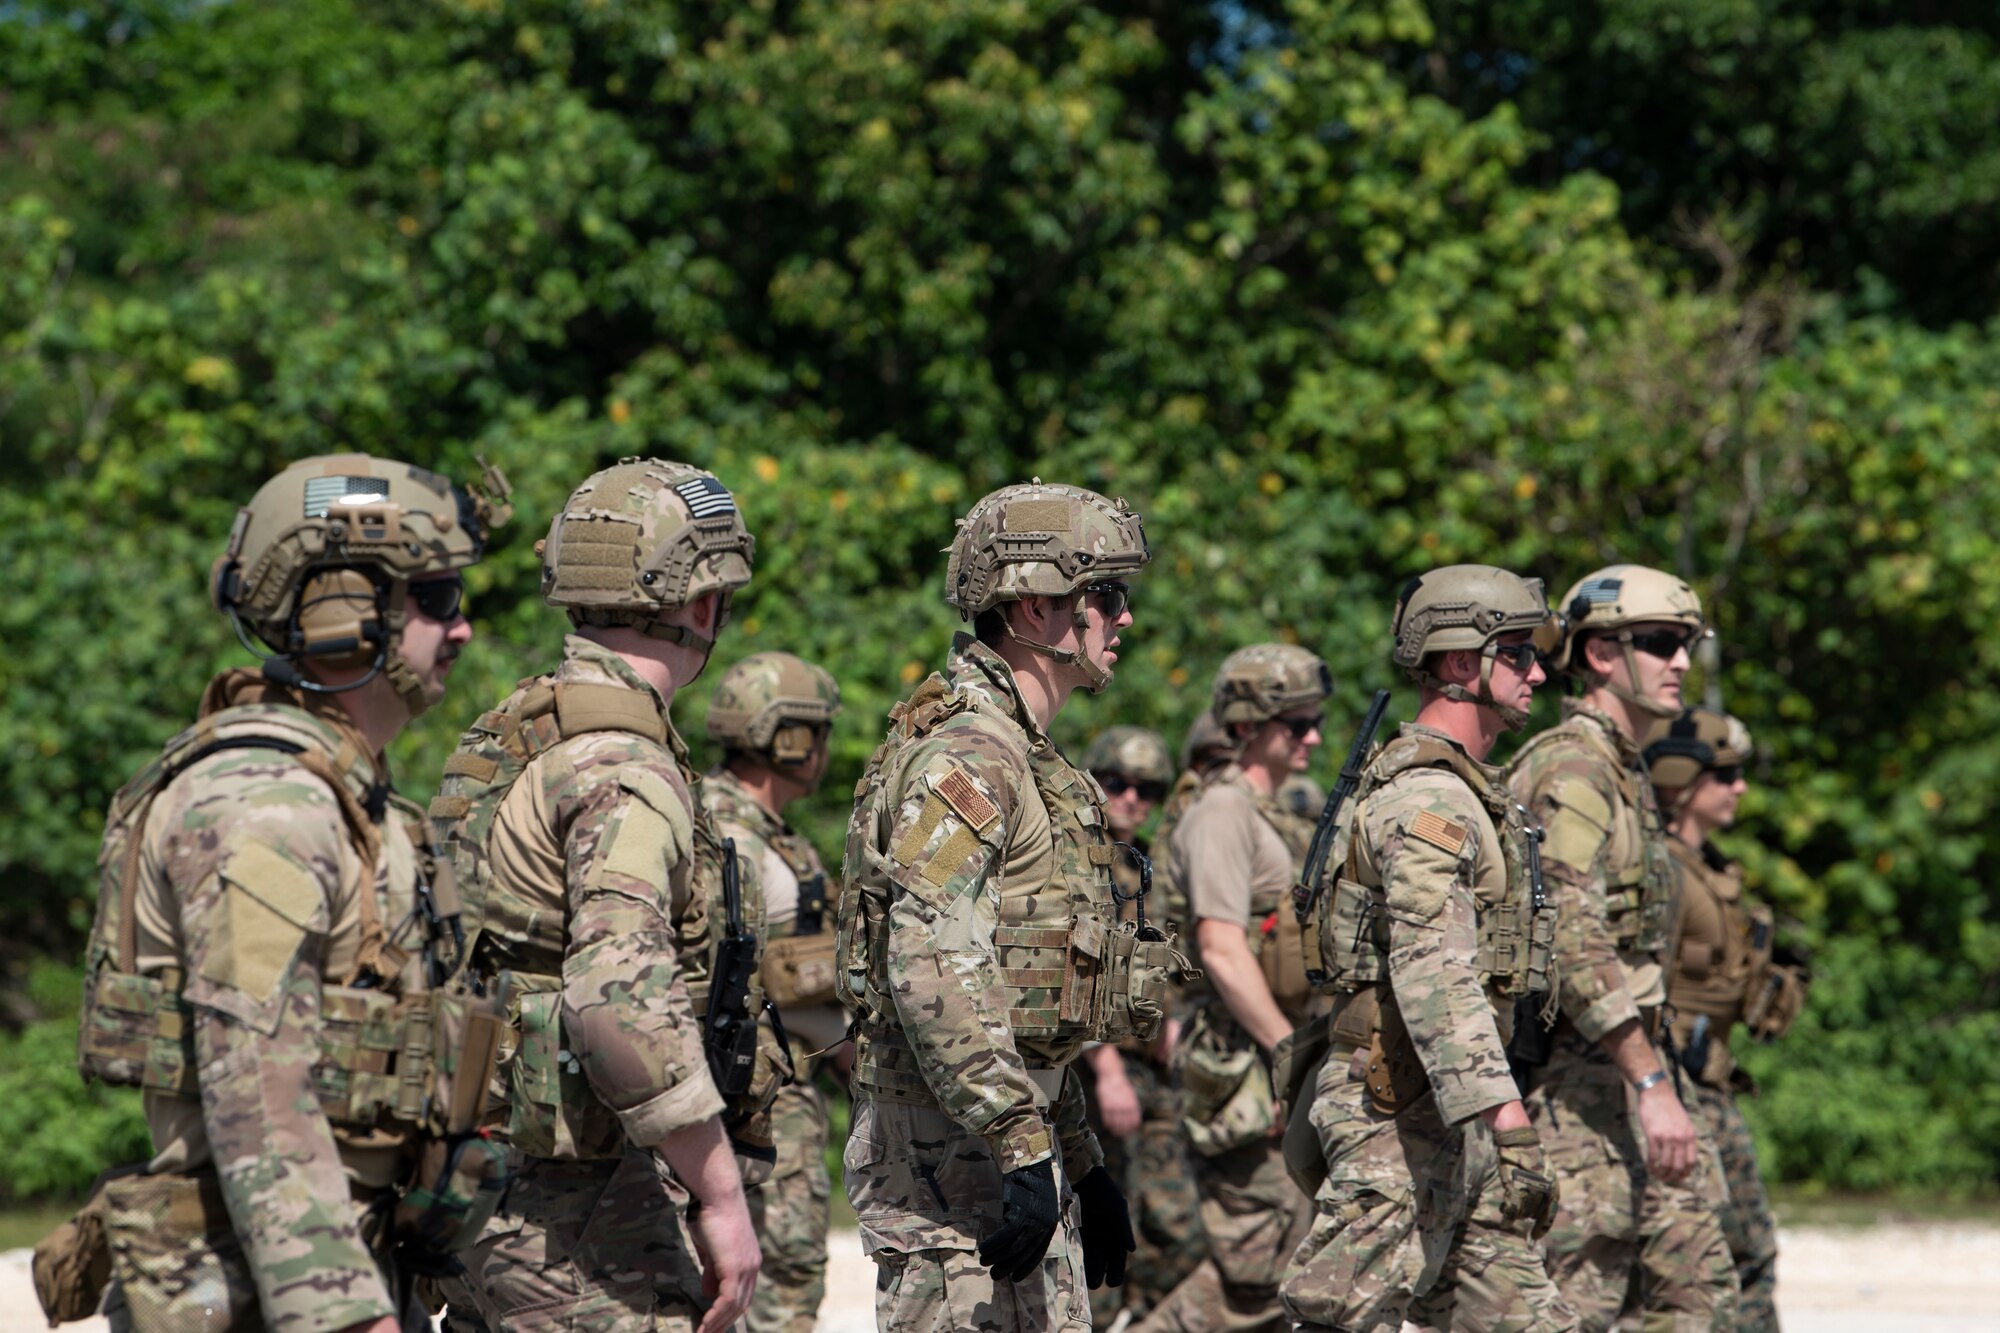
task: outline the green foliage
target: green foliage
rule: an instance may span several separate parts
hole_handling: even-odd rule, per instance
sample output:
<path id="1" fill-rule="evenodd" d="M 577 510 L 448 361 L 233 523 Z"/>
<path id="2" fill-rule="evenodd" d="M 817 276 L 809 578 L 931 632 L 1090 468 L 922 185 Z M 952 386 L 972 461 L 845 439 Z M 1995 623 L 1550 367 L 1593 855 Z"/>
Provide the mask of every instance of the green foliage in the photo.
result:
<path id="1" fill-rule="evenodd" d="M 146 1125 L 137 1091 L 80 1086 L 73 1070 L 80 971 L 47 962 L 36 965 L 27 979 L 26 994 L 47 1016 L 16 1031 L 0 1033 L 0 1132 L 11 1146 L 8 1166 L 0 1176 L 0 1202 L 80 1193 L 105 1167 L 150 1156 Z"/>
<path id="2" fill-rule="evenodd" d="M 710 669 L 776 646 L 828 663 L 846 693 L 832 773 L 802 821 L 829 853 L 886 708 L 938 662 L 953 625 L 937 596 L 953 517 L 988 486 L 1039 472 L 1129 496 L 1155 545 L 1113 691 L 1065 710 L 1066 744 L 1119 720 L 1181 732 L 1230 648 L 1270 636 L 1312 643 L 1335 666 L 1338 718 L 1388 679 L 1386 621 L 1396 587 L 1435 563 L 1491 559 L 1567 584 L 1614 558 L 1679 568 L 1708 596 L 1722 645 L 1706 681 L 1758 734 L 1757 783 L 1731 844 L 1814 953 L 1820 977 L 1802 1038 L 1750 1055 L 1768 1095 L 1754 1110 L 1776 1173 L 1830 1187 L 1969 1184 L 2000 1173 L 2000 1052 L 1990 1015 L 2000 956 L 1991 918 L 2000 650 L 2000 494 L 1990 464 L 2000 366 L 1993 330 L 1859 315 L 1752 262 L 1725 227 L 1701 232 L 1716 280 L 1697 289 L 1620 222 L 1671 205 L 1566 167 L 1559 112 L 1577 96 L 1560 61 L 1520 64 L 1508 96 L 1476 102 L 1411 53 L 1464 54 L 1466 5 L 1392 0 L 1302 0 L 1260 8 L 923 0 L 725 6 L 584 0 L 198 5 L 29 5 L 0 29 L 10 153 L 0 166 L 0 416 L 0 561 L 26 573 L 0 611 L 0 768 L 3 996 L 25 1027 L 6 1044 L 8 1086 L 36 1084 L 41 1125 L 104 1116 L 93 1151 L 12 1190 L 71 1188 L 133 1145 L 126 1101 L 90 1101 L 68 1072 L 67 1036 L 24 982 L 38 956 L 72 957 L 90 908 L 99 820 L 114 787 L 189 716 L 208 673 L 243 656 L 205 602 L 204 575 L 250 487 L 293 457 L 357 447 L 465 474 L 482 451 L 513 475 L 520 519 L 468 581 L 477 631 L 446 700 L 393 748 L 405 789 L 424 797 L 459 726 L 519 677 L 554 661 L 563 622 L 539 603 L 533 542 L 577 479 L 624 453 L 690 458 L 730 481 L 759 540 L 757 574 Z M 1745 47 L 1753 8 L 1706 5 L 1658 27 L 1658 42 Z M 1685 195 L 1691 155 L 1644 141 L 1622 149 Z M 1495 13 L 1545 17 L 1549 43 L 1586 41 L 1563 5 L 1516 0 Z M 1753 255 L 1809 232 L 1775 210 L 1752 227 Z M 1912 309 L 1954 295 L 1914 268 L 1896 271 Z M 698 684 L 676 709 L 700 752 L 706 691 Z M 1901 165 L 1919 213 L 1930 186 L 1907 153 Z M 1919 109 L 1870 131 L 1924 137 Z M 1706 121 L 1754 143 L 1755 125 L 1709 110 Z M 1936 151 L 1973 161 L 1971 122 Z M 1965 234 L 1984 239 L 1972 173 Z"/>

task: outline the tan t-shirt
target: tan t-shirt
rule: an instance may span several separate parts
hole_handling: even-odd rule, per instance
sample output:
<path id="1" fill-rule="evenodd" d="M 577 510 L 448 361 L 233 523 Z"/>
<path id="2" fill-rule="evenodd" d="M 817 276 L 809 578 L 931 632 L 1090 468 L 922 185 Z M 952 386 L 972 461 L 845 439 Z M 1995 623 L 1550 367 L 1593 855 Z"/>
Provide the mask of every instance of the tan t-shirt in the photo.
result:
<path id="1" fill-rule="evenodd" d="M 1233 783 L 1218 781 L 1207 787 L 1188 808 L 1173 832 L 1169 860 L 1177 884 L 1185 887 L 1193 918 L 1229 921 L 1253 932 L 1285 898 L 1295 876 L 1292 856 L 1284 840 L 1259 811 L 1250 793 Z"/>

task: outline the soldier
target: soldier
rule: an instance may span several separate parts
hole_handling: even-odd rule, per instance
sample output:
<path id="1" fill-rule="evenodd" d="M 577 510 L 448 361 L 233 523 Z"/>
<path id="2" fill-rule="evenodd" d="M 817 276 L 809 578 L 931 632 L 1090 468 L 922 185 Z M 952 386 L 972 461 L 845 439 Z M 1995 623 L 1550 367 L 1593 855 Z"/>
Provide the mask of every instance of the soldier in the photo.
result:
<path id="1" fill-rule="evenodd" d="M 1556 949 L 1560 1014 L 1552 1030 L 1537 1022 L 1517 1023 L 1512 1050 L 1561 1192 L 1561 1206 L 1547 1243 L 1550 1272 L 1588 1333 L 1611 1327 L 1636 1272 L 1647 1327 L 1685 1332 L 1728 1328 L 1736 1300 L 1735 1276 L 1712 1206 L 1705 1200 L 1702 1144 L 1678 1097 L 1660 1041 L 1665 991 L 1661 960 L 1673 911 L 1672 869 L 1657 805 L 1645 774 L 1639 741 L 1657 717 L 1677 715 L 1691 647 L 1707 631 L 1698 597 L 1681 579 L 1653 569 L 1621 564 L 1596 571 L 1572 588 L 1561 606 L 1568 623 L 1553 651 L 1553 667 L 1569 675 L 1581 696 L 1564 702 L 1562 723 L 1530 740 L 1509 767 L 1510 789 L 1547 831 L 1543 855 L 1551 898 L 1559 909 Z"/>
<path id="2" fill-rule="evenodd" d="M 1204 1249 L 1191 1182 L 1184 1168 L 1180 1136 L 1180 1096 L 1170 1068 L 1178 1021 L 1169 1015 L 1154 1041 L 1095 1046 L 1084 1051 L 1086 1103 L 1109 1169 L 1132 1203 L 1136 1249 L 1123 1288 L 1102 1288 L 1091 1297 L 1094 1327 L 1109 1327 L 1124 1310 L 1128 1319 L 1141 1318 L 1199 1263 Z M 1138 831 L 1165 797 L 1175 775 L 1173 759 L 1159 734 L 1136 726 L 1115 726 L 1100 734 L 1085 753 L 1085 767 L 1107 792 L 1106 810 L 1111 837 L 1147 857 L 1151 849 Z M 1122 855 L 1112 864 L 1122 920 L 1133 920 L 1143 885 L 1138 860 Z M 1162 897 L 1149 891 L 1143 905 L 1150 918 L 1162 913 Z M 1164 878 L 1152 864 L 1152 889 L 1159 890 Z"/>
<path id="3" fill-rule="evenodd" d="M 1173 832 L 1169 873 L 1190 902 L 1200 963 L 1220 1003 L 1200 1000 L 1181 1052 L 1184 1118 L 1209 1255 L 1139 1327 L 1147 1333 L 1201 1329 L 1253 1330 L 1278 1327 L 1283 1318 L 1277 1289 L 1284 1266 L 1311 1224 L 1311 1204 L 1284 1169 L 1269 1063 L 1271 1050 L 1306 1016 L 1311 997 L 1300 966 L 1296 916 L 1288 903 L 1313 828 L 1276 799 L 1284 779 L 1305 769 L 1320 738 L 1321 706 L 1331 687 L 1326 664 L 1303 647 L 1273 643 L 1241 649 L 1225 659 L 1214 684 L 1212 711 L 1234 745 L 1234 758 L 1206 778 Z"/>
<path id="4" fill-rule="evenodd" d="M 103 1192 L 113 1285 L 105 1310 L 114 1329 L 428 1329 L 428 1319 L 392 1249 L 408 1235 L 389 1221 L 420 1146 L 439 1126 L 426 1109 L 443 1076 L 430 1058 L 432 982 L 449 964 L 449 938 L 423 929 L 434 917 L 422 812 L 393 792 L 382 751 L 409 721 L 437 702 L 471 630 L 462 612 L 460 571 L 479 560 L 490 527 L 506 519 L 506 482 L 489 468 L 483 494 L 403 463 L 350 454 L 301 460 L 264 485 L 238 515 L 212 581 L 213 600 L 252 651 L 251 633 L 272 650 L 261 671 L 228 669 L 207 684 L 197 722 L 122 790 L 110 810 L 98 914 L 89 945 L 78 1059 L 85 1078 L 142 1088 L 155 1157 Z M 381 1078 L 385 1051 L 404 1053 L 395 1079 Z"/>
<path id="5" fill-rule="evenodd" d="M 877 1321 L 894 1329 L 1087 1330 L 1091 1323 L 1084 1285 L 1120 1284 L 1133 1242 L 1125 1203 L 1085 1119 L 1079 1081 L 1067 1068 L 1086 1042 L 1154 1037 L 1176 958 L 1168 944 L 1118 923 L 1102 789 L 1064 757 L 1046 729 L 1074 690 L 1107 687 L 1129 610 L 1129 582 L 1150 560 L 1139 518 L 1121 500 L 1038 481 L 989 493 L 961 521 L 948 559 L 946 599 L 975 629 L 955 636 L 947 667 L 891 712 L 891 730 L 864 770 L 848 832 L 838 945 L 842 1000 L 856 1013 L 853 1123 L 845 1152 L 846 1183 L 866 1247 L 877 1264 Z"/>
<path id="6" fill-rule="evenodd" d="M 788 653 L 765 651 L 738 662 L 719 680 L 707 718 L 709 736 L 722 750 L 721 763 L 703 781 L 702 796 L 721 836 L 733 840 L 737 856 L 756 863 L 765 903 L 767 932 L 760 976 L 793 1046 L 851 1062 L 851 1048 L 842 1042 L 846 1020 L 834 1002 L 833 923 L 823 866 L 813 845 L 784 821 L 785 807 L 817 790 L 827 770 L 831 724 L 840 711 L 839 689 L 831 674 Z M 824 1295 L 831 1180 L 824 1160 L 830 1132 L 826 1099 L 815 1081 L 816 1065 L 779 1091 L 771 1115 L 777 1152 L 773 1175 L 748 1193 L 751 1216 L 762 1245 L 764 1263 L 749 1314 L 750 1333 L 811 1333 Z"/>
<path id="7" fill-rule="evenodd" d="M 1172 847 L 1172 836 L 1180 820 L 1199 793 L 1204 778 L 1229 763 L 1234 756 L 1234 744 L 1215 720 L 1211 711 L 1204 709 L 1189 728 L 1180 756 L 1181 768 L 1162 806 L 1152 843 L 1163 850 Z M 1149 915 L 1163 919 L 1184 935 L 1191 929 L 1184 889 L 1173 880 L 1164 850 L 1153 862 L 1156 898 L 1148 900 Z M 1165 1039 L 1170 1047 L 1176 1047 L 1184 1024 L 1178 1004 L 1166 1023 Z"/>
<path id="8" fill-rule="evenodd" d="M 1546 995 L 1553 920 L 1539 904 L 1530 831 L 1487 757 L 1501 731 L 1525 727 L 1534 687 L 1546 679 L 1531 637 L 1549 618 L 1541 584 L 1486 565 L 1437 568 L 1405 586 L 1391 623 L 1395 662 L 1420 688 L 1419 712 L 1367 764 L 1332 849 L 1330 883 L 1319 884 L 1306 966 L 1337 993 L 1327 1056 L 1296 1115 L 1309 1116 L 1318 1152 L 1315 1224 L 1284 1279 L 1283 1297 L 1296 1329 L 1362 1333 L 1406 1327 L 1484 1333 L 1556 1333 L 1576 1327 L 1535 1245 L 1554 1217 L 1555 1196 L 1543 1153 L 1508 1067 L 1505 1045 L 1517 997 Z"/>
<path id="9" fill-rule="evenodd" d="M 1735 1262 L 1742 1293 L 1735 1326 L 1742 1333 L 1778 1333 L 1775 1293 L 1776 1228 L 1747 1126 L 1736 1103 L 1736 1094 L 1755 1095 L 1756 1084 L 1735 1062 L 1729 1039 L 1739 1022 L 1758 1040 L 1772 1040 L 1786 1032 L 1806 999 L 1804 970 L 1773 962 L 1774 922 L 1768 907 L 1744 901 L 1741 868 L 1715 847 L 1709 836 L 1732 825 L 1746 785 L 1743 772 L 1753 753 L 1748 729 L 1735 718 L 1701 709 L 1690 709 L 1656 726 L 1644 755 L 1672 838 L 1668 844 L 1679 876 L 1680 904 L 1671 982 L 1675 1045 L 1685 1071 L 1690 1112 L 1720 1154 L 1727 1196 L 1718 1218 Z"/>
<path id="10" fill-rule="evenodd" d="M 448 841 L 466 902 L 469 977 L 510 994 L 516 1045 L 494 1090 L 516 1167 L 507 1199 L 468 1258 L 474 1304 L 487 1325 L 512 1330 L 727 1329 L 746 1310 L 760 1259 L 703 1034 L 710 973 L 712 881 L 720 875 L 721 857 L 668 711 L 677 692 L 701 674 L 735 593 L 748 583 L 754 546 L 730 493 L 715 477 L 682 463 L 628 459 L 587 479 L 570 496 L 539 549 L 544 599 L 568 612 L 573 628 L 555 672 L 529 680 L 465 731 L 431 811 Z M 700 1269 L 680 1228 L 690 1222 Z"/>

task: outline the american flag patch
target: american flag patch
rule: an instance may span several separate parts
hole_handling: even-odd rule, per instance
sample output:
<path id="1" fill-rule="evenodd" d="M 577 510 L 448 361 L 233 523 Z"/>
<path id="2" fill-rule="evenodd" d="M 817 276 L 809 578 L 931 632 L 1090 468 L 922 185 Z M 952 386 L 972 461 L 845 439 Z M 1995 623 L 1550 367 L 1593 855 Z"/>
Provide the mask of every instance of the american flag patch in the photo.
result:
<path id="1" fill-rule="evenodd" d="M 304 516 L 308 518 L 325 517 L 332 506 L 338 504 L 365 504 L 386 499 L 390 493 L 387 479 L 363 477 L 333 476 L 310 479 L 306 482 L 304 493 Z"/>
<path id="2" fill-rule="evenodd" d="M 693 517 L 698 520 L 735 513 L 737 508 L 732 495 L 716 478 L 704 476 L 693 478 L 677 484 L 672 488 L 688 506 Z"/>
<path id="3" fill-rule="evenodd" d="M 939 780 L 934 783 L 934 789 L 975 831 L 984 832 L 998 816 L 999 812 L 963 770 L 953 767 Z"/>
<path id="4" fill-rule="evenodd" d="M 1615 602 L 1618 598 L 1622 589 L 1622 578 L 1593 578 L 1582 583 L 1578 589 L 1577 599 L 1591 605 L 1597 605 Z"/>
<path id="5" fill-rule="evenodd" d="M 1461 851 L 1471 831 L 1465 826 L 1449 820 L 1430 810 L 1417 812 L 1408 829 L 1409 834 L 1454 855 Z"/>

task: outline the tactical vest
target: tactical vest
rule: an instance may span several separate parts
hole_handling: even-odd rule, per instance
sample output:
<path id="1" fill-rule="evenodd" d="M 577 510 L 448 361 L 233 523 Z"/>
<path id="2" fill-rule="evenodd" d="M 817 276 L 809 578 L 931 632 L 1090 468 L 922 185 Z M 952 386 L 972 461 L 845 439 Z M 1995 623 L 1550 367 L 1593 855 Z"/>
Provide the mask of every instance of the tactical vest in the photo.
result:
<path id="1" fill-rule="evenodd" d="M 1650 781 L 1621 758 L 1616 749 L 1596 725 L 1572 718 L 1530 739 L 1515 756 L 1511 766 L 1517 770 L 1535 751 L 1558 737 L 1579 742 L 1598 756 L 1615 781 L 1620 804 L 1613 812 L 1614 820 L 1629 820 L 1624 832 L 1635 841 L 1636 854 L 1621 858 L 1604 856 L 1605 908 L 1608 929 L 1618 950 L 1658 955 L 1667 947 L 1674 914 L 1674 873 L 1666 843 L 1667 833 Z M 1614 828 L 1610 838 L 1617 839 L 1621 830 Z"/>
<path id="2" fill-rule="evenodd" d="M 1266 984 L 1279 1008 L 1295 1022 L 1302 1020 L 1312 993 L 1303 969 L 1300 925 L 1288 893 L 1281 892 L 1277 900 L 1248 923 L 1246 939 Z M 1199 779 L 1191 806 L 1216 785 L 1233 785 L 1251 800 L 1258 814 L 1286 846 L 1294 879 L 1301 869 L 1314 832 L 1314 821 L 1304 819 L 1271 795 L 1260 793 L 1241 777 L 1241 769 L 1225 764 Z M 1191 900 L 1186 910 L 1194 912 Z"/>
<path id="3" fill-rule="evenodd" d="M 1164 1017 L 1169 978 L 1187 967 L 1164 934 L 1143 940 L 1132 924 L 1119 925 L 1110 869 L 1118 852 L 1106 835 L 1102 791 L 1088 774 L 1074 767 L 1049 743 L 1027 750 L 1036 795 L 1048 810 L 1056 869 L 1046 885 L 1003 885 L 994 949 L 1010 1027 L 1030 1067 L 1055 1067 L 1071 1061 L 1086 1043 L 1154 1038 Z M 857 809 L 849 830 L 836 944 L 842 1003 L 855 1014 L 866 1037 L 856 1077 L 878 1089 L 924 1099 L 928 1090 L 888 992 L 888 917 L 892 888 L 889 836 L 909 760 L 918 743 L 956 715 L 976 707 L 970 695 L 933 674 L 911 698 L 892 708 L 890 733 L 868 763 L 856 787 Z"/>
<path id="4" fill-rule="evenodd" d="M 1783 1035 L 1803 1004 L 1806 986 L 1798 970 L 1774 964 L 1774 921 L 1768 907 L 1743 901 L 1740 868 L 1706 846 L 1695 850 L 1676 840 L 1669 848 L 1679 870 L 1680 904 L 1669 991 L 1677 1046 L 1687 1071 L 1701 1083 L 1716 1087 L 1730 1086 L 1736 1068 L 1729 1042 L 1736 1024 L 1744 1023 L 1762 1041 Z"/>
<path id="5" fill-rule="evenodd" d="M 599 1100 L 575 1061 L 565 1061 L 561 1020 L 562 966 L 568 939 L 567 917 L 499 890 L 488 853 L 494 824 L 509 792 L 535 758 L 578 736 L 607 731 L 636 735 L 668 749 L 695 794 L 701 780 L 687 765 L 677 736 L 645 694 L 624 687 L 587 682 L 557 683 L 546 677 L 529 680 L 497 708 L 478 717 L 446 764 L 440 794 L 430 805 L 431 818 L 454 864 L 465 902 L 468 968 L 477 984 L 492 984 L 504 971 L 512 1033 L 503 1057 L 507 1087 L 509 1142 L 528 1155 L 595 1161 L 619 1155 L 626 1141 L 616 1114 Z M 678 957 L 695 1014 L 705 1014 L 716 934 L 707 904 L 719 898 L 721 848 L 696 796 L 688 897 L 673 923 Z M 752 1013 L 762 1010 L 762 993 L 752 993 Z"/>
<path id="6" fill-rule="evenodd" d="M 1400 775 L 1421 768 L 1440 768 L 1455 773 L 1484 805 L 1500 833 L 1505 882 L 1499 886 L 1475 884 L 1478 923 L 1475 969 L 1489 995 L 1515 998 L 1549 990 L 1555 914 L 1552 904 L 1536 911 L 1527 864 L 1527 840 L 1532 836 L 1520 807 L 1461 750 L 1441 740 L 1418 734 L 1398 737 L 1377 749 L 1360 779 L 1351 816 L 1337 834 L 1332 860 L 1343 867 L 1331 892 L 1314 895 L 1304 927 L 1304 967 L 1322 990 L 1347 996 L 1388 979 L 1389 923 L 1384 887 L 1360 866 L 1355 839 L 1367 798 Z"/>
<path id="7" fill-rule="evenodd" d="M 390 941 L 374 880 L 382 849 L 381 816 L 389 793 L 376 785 L 374 763 L 336 729 L 297 708 L 261 702 L 219 710 L 179 735 L 118 792 L 110 806 L 100 851 L 98 904 L 86 954 L 85 981 L 78 1037 L 78 1069 L 84 1079 L 187 1097 L 198 1096 L 192 1007 L 183 994 L 185 975 L 177 966 L 151 976 L 137 971 L 139 866 L 147 821 L 155 799 L 183 772 L 217 752 L 241 749 L 277 750 L 326 784 L 335 796 L 363 881 L 351 887 L 362 927 L 354 972 L 321 990 L 320 1060 L 314 1068 L 317 1097 L 338 1138 L 363 1135 L 392 1123 L 439 1133 L 452 1129 L 450 1112 L 476 1106 L 488 1069 L 479 1052 L 466 1053 L 468 997 L 428 990 L 398 993 L 409 951 Z M 426 840 L 419 825 L 412 833 L 419 855 L 419 905 L 432 899 L 431 878 L 437 872 L 420 853 Z"/>
<path id="8" fill-rule="evenodd" d="M 768 933 L 764 941 L 760 977 L 765 994 L 780 1008 L 832 1004 L 836 997 L 834 958 L 834 923 L 828 911 L 826 873 L 812 844 L 753 801 L 718 782 L 710 782 L 712 807 L 718 820 L 726 819 L 752 830 L 785 864 L 797 883 L 797 909 L 791 922 L 783 925 L 767 918 Z"/>

